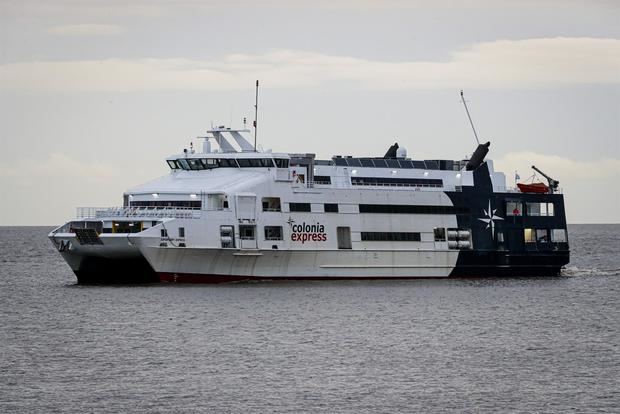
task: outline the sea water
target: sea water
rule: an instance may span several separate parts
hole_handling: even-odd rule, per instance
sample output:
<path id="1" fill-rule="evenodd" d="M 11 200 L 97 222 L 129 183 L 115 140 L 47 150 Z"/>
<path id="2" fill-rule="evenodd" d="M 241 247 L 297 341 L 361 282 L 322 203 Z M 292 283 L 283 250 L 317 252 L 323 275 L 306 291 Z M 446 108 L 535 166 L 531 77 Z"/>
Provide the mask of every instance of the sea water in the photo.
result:
<path id="1" fill-rule="evenodd" d="M 264 282 L 209 285 L 81 286 L 46 237 L 51 228 L 37 227 L 0 227 L 0 413 L 65 412 L 233 412 L 326 412 L 374 413 L 389 412 L 620 412 L 620 225 L 570 225 L 571 262 L 560 277 L 536 278 L 375 281 Z"/>

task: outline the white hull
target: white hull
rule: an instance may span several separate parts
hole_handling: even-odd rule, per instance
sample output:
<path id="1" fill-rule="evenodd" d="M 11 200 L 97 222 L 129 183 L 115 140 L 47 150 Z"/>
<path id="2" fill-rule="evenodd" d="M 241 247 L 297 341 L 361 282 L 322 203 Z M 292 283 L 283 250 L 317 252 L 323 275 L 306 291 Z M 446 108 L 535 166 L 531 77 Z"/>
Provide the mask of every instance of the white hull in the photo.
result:
<path id="1" fill-rule="evenodd" d="M 142 245 L 140 250 L 151 266 L 160 276 L 161 280 L 180 281 L 183 277 L 205 282 L 232 279 L 308 279 L 385 278 L 448 278 L 456 263 L 459 251 L 362 250 L 255 250 L 159 247 Z"/>

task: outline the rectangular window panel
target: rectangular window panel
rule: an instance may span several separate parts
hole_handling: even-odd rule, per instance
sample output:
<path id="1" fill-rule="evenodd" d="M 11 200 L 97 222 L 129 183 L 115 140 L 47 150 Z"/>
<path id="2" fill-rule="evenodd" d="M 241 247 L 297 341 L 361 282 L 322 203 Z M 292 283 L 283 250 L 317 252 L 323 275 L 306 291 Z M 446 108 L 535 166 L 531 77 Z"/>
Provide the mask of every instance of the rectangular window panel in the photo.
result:
<path id="1" fill-rule="evenodd" d="M 239 231 L 240 239 L 243 240 L 254 240 L 255 238 L 255 226 L 251 225 L 239 225 Z"/>
<path id="2" fill-rule="evenodd" d="M 507 201 L 506 204 L 506 215 L 509 216 L 521 216 L 523 212 L 522 203 L 520 202 L 511 201 Z"/>
<path id="3" fill-rule="evenodd" d="M 525 230 L 524 228 L 524 239 L 525 243 L 535 243 L 536 241 L 535 237 L 536 235 L 535 229 L 530 228 L 526 228 Z"/>
<path id="4" fill-rule="evenodd" d="M 314 178 L 314 183 L 317 184 L 323 185 L 327 185 L 331 184 L 331 177 L 329 176 L 323 176 L 315 175 Z"/>
<path id="5" fill-rule="evenodd" d="M 290 212 L 310 212 L 311 210 L 311 204 L 309 203 L 289 203 L 289 208 Z"/>
<path id="6" fill-rule="evenodd" d="M 497 242 L 502 243 L 504 242 L 504 233 L 501 231 L 497 231 L 496 236 L 496 238 Z"/>
<path id="7" fill-rule="evenodd" d="M 330 204 L 324 204 L 324 211 L 327 213 L 338 213 L 339 211 L 338 204 L 334 204 L 328 203 Z"/>
<path id="8" fill-rule="evenodd" d="M 283 233 L 282 226 L 265 226 L 264 229 L 265 236 L 265 240 L 283 240 Z"/>
<path id="9" fill-rule="evenodd" d="M 361 241 L 389 241 L 391 242 L 396 241 L 420 241 L 421 237 L 419 232 L 361 232 Z"/>
<path id="10" fill-rule="evenodd" d="M 540 243 L 545 243 L 549 242 L 549 239 L 548 230 L 544 229 L 537 229 L 536 232 L 536 240 Z"/>
<path id="11" fill-rule="evenodd" d="M 178 237 L 180 238 L 184 238 L 185 236 L 185 228 L 183 227 L 179 227 L 178 230 Z"/>
<path id="12" fill-rule="evenodd" d="M 567 241 L 567 237 L 566 230 L 564 229 L 553 229 L 552 232 L 552 241 L 558 243 L 566 243 Z"/>
<path id="13" fill-rule="evenodd" d="M 434 240 L 440 242 L 446 241 L 446 232 L 445 228 L 434 228 Z"/>
<path id="14" fill-rule="evenodd" d="M 263 211 L 278 212 L 282 211 L 281 210 L 280 198 L 278 197 L 265 197 L 263 198 L 262 199 L 262 205 Z"/>
<path id="15" fill-rule="evenodd" d="M 528 216 L 540 216 L 541 214 L 541 203 L 526 203 L 527 213 Z"/>

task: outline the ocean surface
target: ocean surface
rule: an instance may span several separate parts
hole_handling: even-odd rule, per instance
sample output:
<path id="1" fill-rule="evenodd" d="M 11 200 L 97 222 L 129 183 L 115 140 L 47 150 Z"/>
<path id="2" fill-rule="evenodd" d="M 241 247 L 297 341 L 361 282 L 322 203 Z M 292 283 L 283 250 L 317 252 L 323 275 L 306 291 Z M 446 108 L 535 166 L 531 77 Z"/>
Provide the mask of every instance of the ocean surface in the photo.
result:
<path id="1" fill-rule="evenodd" d="M 574 225 L 568 228 L 573 260 L 561 277 L 535 278 L 394 281 L 266 282 L 219 285 L 77 286 L 74 275 L 46 238 L 49 227 L 0 227 L 0 413 L 67 412 L 203 412 L 232 413 L 301 412 L 350 413 L 407 412 L 620 412 L 620 225 Z"/>

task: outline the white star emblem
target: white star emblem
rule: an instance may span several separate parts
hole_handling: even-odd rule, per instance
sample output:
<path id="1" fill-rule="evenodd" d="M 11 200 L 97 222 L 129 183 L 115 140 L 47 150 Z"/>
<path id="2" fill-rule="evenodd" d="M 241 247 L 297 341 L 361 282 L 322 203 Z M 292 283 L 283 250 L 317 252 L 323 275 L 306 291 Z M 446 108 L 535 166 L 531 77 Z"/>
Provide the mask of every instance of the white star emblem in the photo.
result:
<path id="1" fill-rule="evenodd" d="M 489 205 L 488 210 L 484 209 L 483 209 L 485 216 L 486 217 L 477 219 L 487 224 L 486 229 L 491 228 L 492 238 L 494 238 L 494 221 L 497 220 L 505 220 L 502 217 L 495 215 L 497 209 L 495 209 L 491 210 L 491 201 L 489 198 Z"/>
<path id="2" fill-rule="evenodd" d="M 293 223 L 295 223 L 295 220 L 291 219 L 293 218 L 289 216 L 289 220 L 287 222 L 289 225 L 290 226 L 292 227 Z"/>

